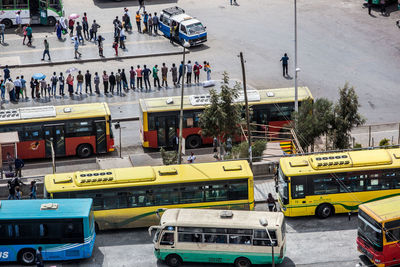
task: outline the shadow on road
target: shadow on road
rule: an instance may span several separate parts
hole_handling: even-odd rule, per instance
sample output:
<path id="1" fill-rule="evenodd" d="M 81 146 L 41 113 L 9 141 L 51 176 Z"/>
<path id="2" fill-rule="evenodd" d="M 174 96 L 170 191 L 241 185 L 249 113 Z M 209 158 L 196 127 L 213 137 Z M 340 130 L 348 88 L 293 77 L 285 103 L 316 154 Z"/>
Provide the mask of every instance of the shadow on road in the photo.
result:
<path id="1" fill-rule="evenodd" d="M 348 215 L 349 214 L 338 214 L 333 216 L 326 219 L 320 219 L 314 216 L 308 216 L 292 218 L 287 217 L 286 224 L 287 222 L 289 232 L 290 227 L 296 232 L 300 233 L 313 232 L 336 231 L 357 229 L 357 213 L 355 213 L 350 216 L 350 221 Z"/>

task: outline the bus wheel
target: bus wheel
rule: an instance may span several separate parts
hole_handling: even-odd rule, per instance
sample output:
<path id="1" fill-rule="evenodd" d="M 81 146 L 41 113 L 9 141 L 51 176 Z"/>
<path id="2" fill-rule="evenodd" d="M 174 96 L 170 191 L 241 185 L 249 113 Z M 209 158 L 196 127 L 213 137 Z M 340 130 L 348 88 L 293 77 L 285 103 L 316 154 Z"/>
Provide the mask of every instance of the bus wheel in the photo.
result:
<path id="1" fill-rule="evenodd" d="M 180 256 L 175 254 L 170 254 L 172 255 L 168 255 L 165 260 L 167 265 L 173 267 L 177 267 L 181 265 L 182 264 L 182 260 Z"/>
<path id="2" fill-rule="evenodd" d="M 4 19 L 1 21 L 2 22 L 0 23 L 5 25 L 5 28 L 9 28 L 12 27 L 13 24 L 11 20 L 9 19 Z"/>
<path id="3" fill-rule="evenodd" d="M 48 25 L 51 26 L 55 26 L 56 22 L 56 19 L 53 17 L 51 16 L 47 18 L 48 20 Z"/>
<path id="4" fill-rule="evenodd" d="M 31 265 L 35 263 L 35 257 L 36 253 L 34 249 L 28 248 L 27 248 L 19 251 L 18 256 L 17 258 L 20 263 L 24 265 Z"/>
<path id="5" fill-rule="evenodd" d="M 187 148 L 191 149 L 195 149 L 200 147 L 201 145 L 201 138 L 197 135 L 192 135 L 187 138 L 186 143 Z"/>
<path id="6" fill-rule="evenodd" d="M 322 204 L 318 206 L 316 210 L 316 214 L 319 218 L 324 219 L 328 218 L 329 217 L 334 214 L 334 207 L 330 204 Z"/>
<path id="7" fill-rule="evenodd" d="M 234 265 L 235 263 L 235 267 L 250 267 L 251 265 L 251 264 L 250 260 L 244 257 L 239 257 L 241 258 L 236 259 Z"/>
<path id="8" fill-rule="evenodd" d="M 92 148 L 90 144 L 82 144 L 80 145 L 79 145 L 77 149 L 77 153 L 78 157 L 82 158 L 86 158 L 90 156 L 92 153 Z"/>

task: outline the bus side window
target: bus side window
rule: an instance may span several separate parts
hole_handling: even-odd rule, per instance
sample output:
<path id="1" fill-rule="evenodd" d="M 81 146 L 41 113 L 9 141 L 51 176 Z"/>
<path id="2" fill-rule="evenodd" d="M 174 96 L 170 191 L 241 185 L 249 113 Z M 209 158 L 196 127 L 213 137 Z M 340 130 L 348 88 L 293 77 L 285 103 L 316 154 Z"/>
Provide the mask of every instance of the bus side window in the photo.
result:
<path id="1" fill-rule="evenodd" d="M 292 179 L 292 197 L 295 198 L 304 198 L 306 194 L 306 177 L 296 177 L 296 179 Z"/>
<path id="2" fill-rule="evenodd" d="M 14 1 L 12 0 L 3 0 L 2 3 L 3 1 L 2 9 L 12 9 L 16 8 L 14 6 Z"/>
<path id="3" fill-rule="evenodd" d="M 167 233 L 164 233 L 161 239 L 160 244 L 161 245 L 173 245 L 174 243 L 174 233 L 170 233 L 166 232 Z"/>
<path id="4" fill-rule="evenodd" d="M 17 9 L 21 9 L 28 8 L 28 0 L 17 0 L 16 3 L 16 7 Z"/>

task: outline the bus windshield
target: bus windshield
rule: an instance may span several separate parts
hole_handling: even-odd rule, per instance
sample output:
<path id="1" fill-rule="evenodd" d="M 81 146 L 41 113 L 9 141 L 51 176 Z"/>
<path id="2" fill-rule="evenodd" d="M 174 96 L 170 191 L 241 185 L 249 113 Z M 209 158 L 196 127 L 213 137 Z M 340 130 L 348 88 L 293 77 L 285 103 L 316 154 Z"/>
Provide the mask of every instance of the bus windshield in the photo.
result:
<path id="1" fill-rule="evenodd" d="M 288 204 L 288 183 L 287 178 L 283 173 L 281 169 L 279 169 L 278 176 L 279 190 L 279 194 L 283 202 L 283 204 Z"/>
<path id="2" fill-rule="evenodd" d="M 359 213 L 358 218 L 359 216 L 358 225 L 358 230 L 359 236 L 367 242 L 372 246 L 373 246 L 375 250 L 381 251 L 382 249 L 382 229 L 381 224 L 380 224 L 375 221 L 364 212 L 361 210 L 359 210 Z"/>
<path id="3" fill-rule="evenodd" d="M 186 26 L 188 34 L 190 35 L 203 32 L 204 30 L 205 32 L 205 29 L 203 25 L 201 25 L 203 24 L 199 22 L 197 23 L 191 24 Z"/>

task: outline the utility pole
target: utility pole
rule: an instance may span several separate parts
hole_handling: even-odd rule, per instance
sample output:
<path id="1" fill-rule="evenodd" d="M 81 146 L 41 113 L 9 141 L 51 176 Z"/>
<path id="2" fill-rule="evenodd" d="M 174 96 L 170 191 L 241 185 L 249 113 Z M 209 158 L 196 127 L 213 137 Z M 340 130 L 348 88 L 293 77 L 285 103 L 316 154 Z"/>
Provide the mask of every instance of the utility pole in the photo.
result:
<path id="1" fill-rule="evenodd" d="M 240 52 L 241 68 L 242 68 L 243 84 L 244 94 L 245 102 L 246 116 L 247 128 L 248 136 L 249 156 L 249 162 L 251 168 L 252 166 L 252 155 L 251 140 L 250 121 L 248 103 L 247 90 L 246 83 L 245 68 L 243 54 L 244 53 Z"/>
<path id="2" fill-rule="evenodd" d="M 184 89 L 184 84 L 186 67 L 185 64 L 185 60 L 186 48 L 190 46 L 186 41 L 182 46 L 183 46 L 183 69 L 182 76 L 181 95 L 180 115 L 179 128 L 179 135 L 178 154 L 178 164 L 181 164 L 182 145 L 182 141 L 183 117 L 183 109 Z"/>
<path id="3" fill-rule="evenodd" d="M 298 71 L 301 71 L 298 69 L 297 60 L 297 0 L 294 0 L 294 24 L 295 50 L 295 80 L 294 78 L 295 86 L 295 112 L 299 113 L 298 112 L 298 84 L 297 80 L 298 76 Z"/>

